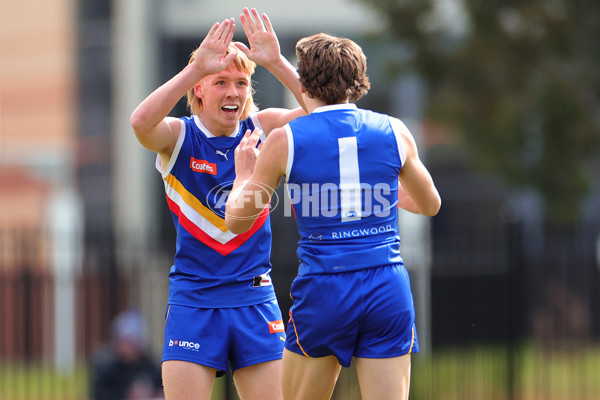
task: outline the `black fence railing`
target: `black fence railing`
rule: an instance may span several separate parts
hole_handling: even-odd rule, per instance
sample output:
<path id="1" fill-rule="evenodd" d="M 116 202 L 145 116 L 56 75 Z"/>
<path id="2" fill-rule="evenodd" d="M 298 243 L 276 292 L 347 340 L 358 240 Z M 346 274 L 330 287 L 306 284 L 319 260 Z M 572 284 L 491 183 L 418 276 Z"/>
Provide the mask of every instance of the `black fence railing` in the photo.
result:
<path id="1" fill-rule="evenodd" d="M 592 399 L 600 399 L 600 310 L 599 225 L 589 223 L 568 230 L 545 227 L 535 230 L 511 224 L 445 236 L 434 232 L 431 274 L 431 348 L 413 357 L 411 399 L 417 400 Z M 56 274 L 45 234 L 40 232 L 3 232 L 0 236 L 0 400 L 89 399 L 92 376 L 88 367 L 98 346 L 107 340 L 112 319 L 123 309 L 138 307 L 146 318 L 150 335 L 148 343 L 152 357 L 158 362 L 160 356 L 168 271 L 172 256 L 153 246 L 122 256 L 115 248 L 113 238 L 100 236 L 85 240 L 78 259 L 80 263 L 68 276 Z M 274 244 L 273 274 L 284 315 L 290 305 L 287 295 L 296 267 L 294 244 Z M 354 368 L 342 371 L 333 399 L 360 399 L 360 394 Z M 214 399 L 236 399 L 230 376 L 216 380 Z M 73 343 L 60 343 L 65 333 L 72 336 Z M 61 320 L 65 315 L 73 317 L 70 321 Z"/>

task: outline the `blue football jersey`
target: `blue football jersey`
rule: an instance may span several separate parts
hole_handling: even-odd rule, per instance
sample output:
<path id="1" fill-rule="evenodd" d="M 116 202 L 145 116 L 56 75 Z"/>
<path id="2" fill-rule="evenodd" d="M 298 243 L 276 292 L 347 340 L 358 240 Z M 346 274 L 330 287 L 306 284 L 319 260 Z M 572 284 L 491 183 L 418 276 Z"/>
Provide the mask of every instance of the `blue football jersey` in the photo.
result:
<path id="1" fill-rule="evenodd" d="M 157 167 L 162 175 L 168 205 L 172 215 L 177 235 L 176 250 L 173 265 L 170 272 L 169 303 L 186 306 L 212 308 L 241 307 L 260 303 L 274 299 L 275 295 L 270 279 L 271 230 L 269 216 L 269 207 L 265 208 L 249 232 L 237 235 L 228 230 L 224 221 L 225 203 L 235 178 L 234 151 L 247 129 L 260 128 L 255 114 L 240 123 L 234 134 L 228 137 L 215 137 L 203 125 L 197 116 L 181 118 L 182 126 L 179 137 L 169 162 L 162 170 L 160 157 L 157 157 Z"/>
<path id="2" fill-rule="evenodd" d="M 318 108 L 308 115 L 296 119 L 285 126 L 288 142 L 288 159 L 286 175 L 289 198 L 295 214 L 300 237 L 297 254 L 300 262 L 299 275 L 350 271 L 386 265 L 403 263 L 400 253 L 400 237 L 398 231 L 398 177 L 405 157 L 400 136 L 401 121 L 389 116 L 358 108 L 353 104 L 338 104 Z"/>

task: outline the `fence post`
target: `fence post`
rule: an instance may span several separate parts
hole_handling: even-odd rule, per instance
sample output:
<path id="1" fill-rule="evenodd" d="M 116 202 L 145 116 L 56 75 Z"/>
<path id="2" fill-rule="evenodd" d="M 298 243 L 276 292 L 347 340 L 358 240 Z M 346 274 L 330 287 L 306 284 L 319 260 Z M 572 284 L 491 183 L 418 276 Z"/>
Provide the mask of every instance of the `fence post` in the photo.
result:
<path id="1" fill-rule="evenodd" d="M 523 255 L 523 245 L 522 226 L 520 221 L 511 221 L 507 223 L 508 241 L 508 260 L 507 277 L 508 284 L 507 286 L 508 298 L 507 304 L 509 321 L 508 321 L 507 344 L 507 399 L 514 400 L 518 398 L 517 391 L 518 350 L 519 334 L 518 327 L 520 327 L 523 316 L 521 313 L 526 309 L 518 304 L 523 301 L 522 290 L 521 290 L 526 274 L 524 270 Z"/>

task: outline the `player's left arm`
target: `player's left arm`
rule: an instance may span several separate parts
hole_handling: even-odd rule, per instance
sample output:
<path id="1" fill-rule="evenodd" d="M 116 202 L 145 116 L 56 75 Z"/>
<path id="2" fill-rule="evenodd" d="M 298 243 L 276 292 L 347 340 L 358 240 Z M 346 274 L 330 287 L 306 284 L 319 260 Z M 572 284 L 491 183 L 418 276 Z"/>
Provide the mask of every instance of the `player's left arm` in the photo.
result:
<path id="1" fill-rule="evenodd" d="M 421 214 L 421 212 L 410 195 L 403 186 L 401 181 L 399 179 L 398 186 L 398 207 L 410 212 L 417 214 Z"/>
<path id="2" fill-rule="evenodd" d="M 400 171 L 399 178 L 402 187 L 416 208 L 414 212 L 429 216 L 435 216 L 441 207 L 441 198 L 436 188 L 433 180 L 430 174 L 418 156 L 418 150 L 414 139 L 409 131 L 404 127 L 401 131 L 401 138 L 406 154 L 405 162 Z M 399 191 L 400 196 L 403 193 Z M 407 201 L 407 207 L 409 202 Z M 399 205 L 404 208 L 403 205 Z"/>
<path id="3" fill-rule="evenodd" d="M 284 175 L 287 162 L 287 136 L 284 128 L 276 128 L 261 147 L 260 153 L 256 147 L 262 132 L 256 129 L 253 133 L 247 132 L 235 151 L 235 162 L 236 178 L 226 204 L 225 223 L 231 232 L 237 234 L 248 231 L 262 211 L 269 203 L 272 195 L 279 184 L 280 178 Z"/>

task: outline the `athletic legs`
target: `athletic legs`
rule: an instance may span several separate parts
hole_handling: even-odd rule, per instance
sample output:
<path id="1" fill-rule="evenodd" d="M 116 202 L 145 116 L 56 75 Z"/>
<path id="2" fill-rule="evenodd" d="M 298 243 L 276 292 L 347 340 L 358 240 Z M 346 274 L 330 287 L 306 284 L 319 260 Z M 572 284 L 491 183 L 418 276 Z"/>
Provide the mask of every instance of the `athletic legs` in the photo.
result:
<path id="1" fill-rule="evenodd" d="M 411 354 L 397 357 L 376 359 L 374 358 L 355 358 L 355 363 L 363 400 L 408 400 L 410 382 L 411 360 Z"/>
<path id="2" fill-rule="evenodd" d="M 336 358 L 332 356 L 317 358 L 312 358 L 299 355 L 286 349 L 283 356 L 282 388 L 284 400 L 327 400 L 331 398 L 341 367 Z M 355 363 L 363 400 L 408 400 L 410 382 L 411 354 L 390 358 L 355 358 Z"/>
<path id="3" fill-rule="evenodd" d="M 284 400 L 327 400 L 331 398 L 341 367 L 336 358 L 332 356 L 317 358 L 306 357 L 284 349 L 282 364 L 282 388 Z"/>
<path id="4" fill-rule="evenodd" d="M 166 400 L 209 400 L 216 373 L 216 369 L 184 361 L 178 361 L 172 360 L 162 362 L 162 368 L 163 384 Z"/>
<path id="5" fill-rule="evenodd" d="M 234 371 L 233 378 L 238 392 L 242 400 L 281 400 L 282 396 L 281 391 L 281 360 L 276 360 L 253 365 L 239 369 Z"/>

